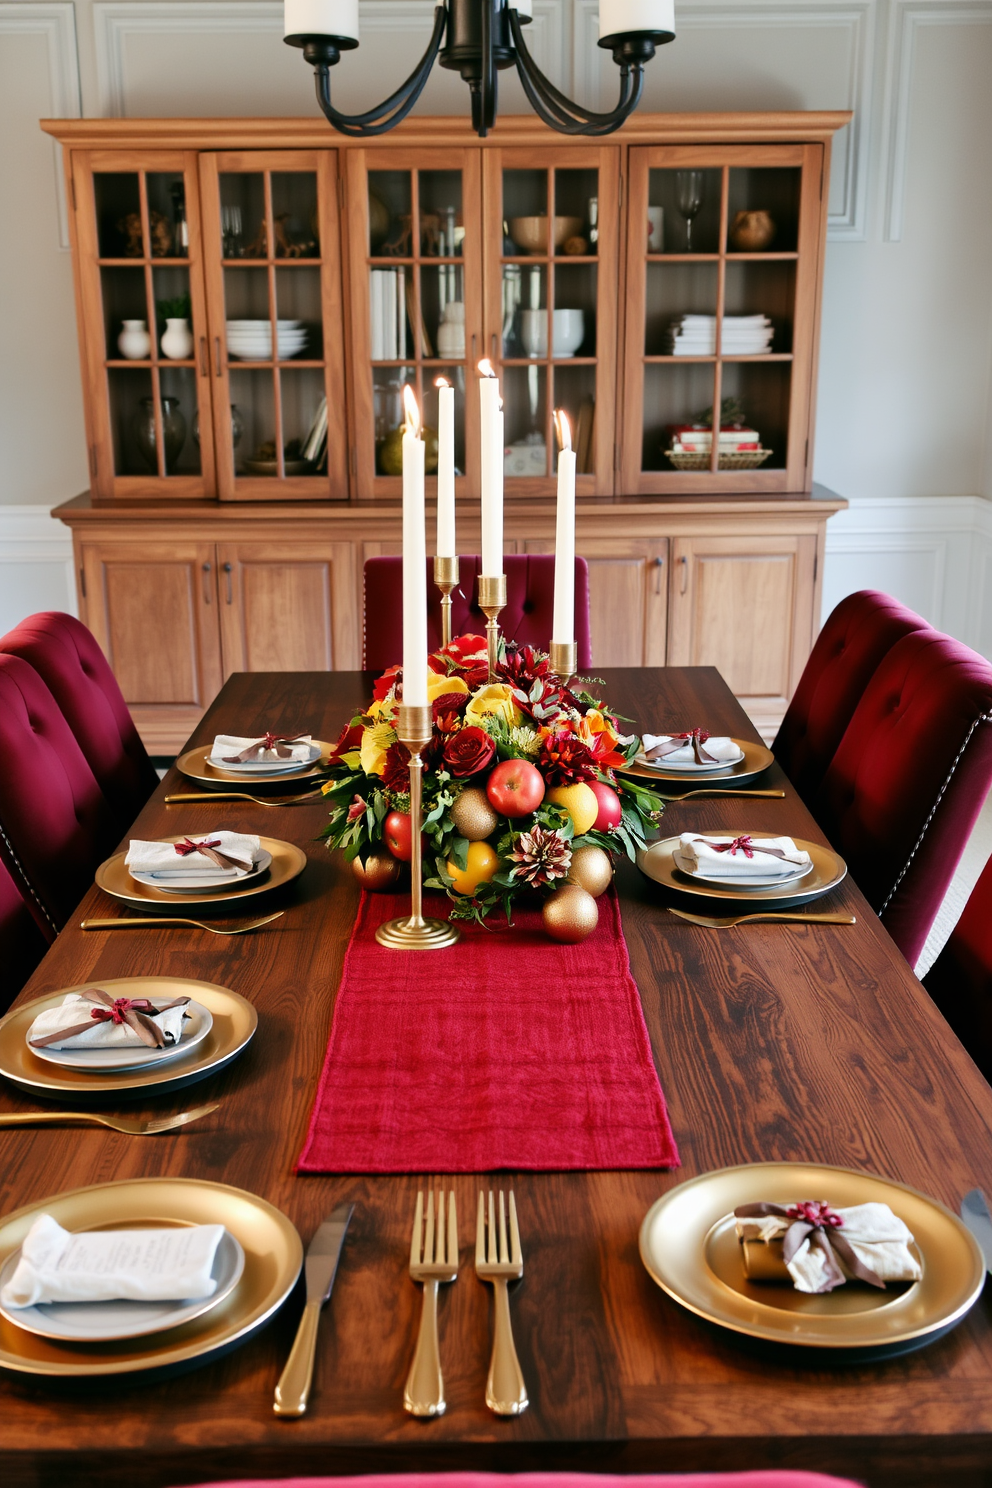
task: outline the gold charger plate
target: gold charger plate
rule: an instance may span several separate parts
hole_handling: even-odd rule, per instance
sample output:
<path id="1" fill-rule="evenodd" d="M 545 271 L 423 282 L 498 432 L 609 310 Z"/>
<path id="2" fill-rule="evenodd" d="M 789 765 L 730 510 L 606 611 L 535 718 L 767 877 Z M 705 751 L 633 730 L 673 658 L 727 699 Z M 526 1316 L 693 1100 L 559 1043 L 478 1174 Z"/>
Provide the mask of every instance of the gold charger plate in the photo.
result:
<path id="1" fill-rule="evenodd" d="M 176 760 L 176 769 L 206 789 L 228 790 L 232 787 L 254 793 L 257 787 L 294 789 L 301 782 L 312 783 L 329 768 L 329 755 L 334 745 L 314 738 L 312 742 L 320 747 L 320 757 L 310 765 L 300 771 L 278 772 L 269 775 L 229 771 L 209 765 L 205 762 L 212 749 L 212 744 L 198 746 L 187 751 Z"/>
<path id="2" fill-rule="evenodd" d="M 649 1274 L 675 1301 L 706 1321 L 762 1342 L 809 1348 L 903 1352 L 931 1341 L 961 1320 L 982 1293 L 986 1267 L 979 1247 L 963 1223 L 942 1205 L 914 1189 L 868 1173 L 814 1163 L 782 1162 L 746 1165 L 709 1172 L 673 1188 L 652 1206 L 642 1223 L 639 1239 L 640 1256 Z M 788 1205 L 808 1199 L 824 1200 L 837 1208 L 873 1201 L 885 1202 L 911 1229 L 924 1274 L 919 1282 L 889 1286 L 884 1292 L 850 1283 L 824 1295 L 804 1295 L 785 1285 L 747 1281 L 732 1211 L 740 1204 L 761 1201 Z"/>
<path id="3" fill-rule="evenodd" d="M 253 1005 L 234 992 L 214 984 L 162 975 L 124 978 L 101 978 L 53 992 L 16 1007 L 0 1019 L 0 1074 L 25 1093 L 35 1097 L 79 1103 L 89 1097 L 122 1096 L 126 1099 L 163 1094 L 201 1080 L 225 1067 L 247 1046 L 257 1027 L 257 1013 Z M 170 998 L 189 996 L 209 1009 L 213 1020 L 210 1032 L 185 1055 L 177 1055 L 163 1063 L 129 1071 L 93 1073 L 57 1066 L 38 1058 L 28 1046 L 25 1037 L 34 1018 L 45 1008 L 57 1005 L 70 993 L 79 993 L 96 984 L 116 996 Z"/>
<path id="4" fill-rule="evenodd" d="M 29 1333 L 0 1317 L 0 1367 L 35 1376 L 84 1377 L 161 1370 L 203 1361 L 240 1343 L 272 1317 L 294 1287 L 304 1258 L 301 1240 L 290 1219 L 259 1197 L 231 1186 L 199 1179 L 145 1178 L 106 1183 L 58 1194 L 6 1215 L 0 1224 L 0 1264 L 19 1247 L 38 1213 L 49 1213 L 68 1230 L 222 1223 L 240 1243 L 246 1256 L 243 1276 L 227 1298 L 201 1316 L 175 1328 L 140 1338 L 92 1344 L 68 1344 Z"/>
<path id="5" fill-rule="evenodd" d="M 647 877 L 666 888 L 688 896 L 747 904 L 756 903 L 767 909 L 770 904 L 797 907 L 820 898 L 842 882 L 848 871 L 845 861 L 830 849 L 802 839 L 794 838 L 797 847 L 806 851 L 812 860 L 813 870 L 801 878 L 762 888 L 722 886 L 698 880 L 678 869 L 673 855 L 680 842 L 679 835 L 657 841 L 637 855 L 636 864 Z M 705 828 L 707 835 L 732 837 L 742 835 L 738 828 Z M 750 833 L 756 842 L 780 834 Z"/>
<path id="6" fill-rule="evenodd" d="M 699 771 L 652 769 L 635 762 L 615 769 L 617 774 L 660 783 L 681 785 L 688 789 L 724 784 L 731 788 L 750 783 L 774 763 L 774 754 L 766 746 L 746 740 L 733 739 L 744 754 L 744 759 L 735 764 L 712 770 Z"/>
<path id="7" fill-rule="evenodd" d="M 296 878 L 307 865 L 306 854 L 294 844 L 263 836 L 259 839 L 262 848 L 270 854 L 272 860 L 266 873 L 257 877 L 249 875 L 224 887 L 215 887 L 201 894 L 194 891 L 172 892 L 140 882 L 132 877 L 125 864 L 125 853 L 121 852 L 106 860 L 96 871 L 95 882 L 98 887 L 119 901 L 142 910 L 184 916 L 190 909 L 203 906 L 228 906 L 273 890 Z M 180 842 L 189 834 L 175 834 L 158 840 L 165 842 Z"/>

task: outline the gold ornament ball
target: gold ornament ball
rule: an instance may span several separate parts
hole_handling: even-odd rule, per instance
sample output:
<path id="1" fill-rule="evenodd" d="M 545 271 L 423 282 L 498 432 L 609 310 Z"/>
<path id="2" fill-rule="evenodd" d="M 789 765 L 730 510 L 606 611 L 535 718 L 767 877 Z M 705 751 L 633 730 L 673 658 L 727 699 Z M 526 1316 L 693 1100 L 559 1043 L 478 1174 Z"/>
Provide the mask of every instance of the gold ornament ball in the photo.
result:
<path id="1" fill-rule="evenodd" d="M 364 865 L 359 855 L 352 860 L 352 870 L 360 885 L 369 892 L 382 892 L 395 887 L 399 880 L 403 869 L 403 864 L 395 858 L 384 848 L 375 848 L 369 852 Z"/>
<path id="2" fill-rule="evenodd" d="M 499 817 L 490 804 L 485 790 L 478 787 L 469 786 L 462 790 L 450 809 L 450 814 L 453 824 L 460 835 L 471 841 L 481 841 L 492 835 L 499 825 Z"/>
<path id="3" fill-rule="evenodd" d="M 574 850 L 570 869 L 567 878 L 568 883 L 577 885 L 597 899 L 611 884 L 613 877 L 613 867 L 609 854 L 596 845 L 587 845 Z"/>
<path id="4" fill-rule="evenodd" d="M 595 898 L 583 888 L 574 884 L 566 884 L 554 892 L 545 902 L 542 912 L 544 927 L 549 936 L 560 943 L 570 944 L 584 941 L 595 929 L 598 922 L 598 908 Z"/>

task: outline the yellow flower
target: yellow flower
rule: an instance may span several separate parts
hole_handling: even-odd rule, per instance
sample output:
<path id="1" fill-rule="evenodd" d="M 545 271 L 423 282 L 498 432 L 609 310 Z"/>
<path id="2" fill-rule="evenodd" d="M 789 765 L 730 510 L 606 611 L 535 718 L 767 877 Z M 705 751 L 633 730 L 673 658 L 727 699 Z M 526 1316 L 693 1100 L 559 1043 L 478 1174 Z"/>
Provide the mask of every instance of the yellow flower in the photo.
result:
<path id="1" fill-rule="evenodd" d="M 612 745 L 617 742 L 618 736 L 610 721 L 597 709 L 590 708 L 583 717 L 579 719 L 577 726 L 577 733 L 584 742 L 590 745 L 594 743 L 598 735 L 605 734 Z"/>
<path id="2" fill-rule="evenodd" d="M 385 723 L 378 723 L 365 729 L 363 734 L 360 752 L 360 761 L 362 769 L 368 774 L 383 775 L 387 750 L 392 743 L 396 741 L 397 735 L 391 724 Z"/>
<path id="3" fill-rule="evenodd" d="M 489 714 L 501 718 L 510 728 L 519 726 L 523 720 L 523 716 L 512 699 L 512 688 L 505 684 L 496 683 L 482 687 L 473 695 L 466 709 L 464 721 L 468 724 L 481 725 L 482 719 Z"/>
<path id="4" fill-rule="evenodd" d="M 433 702 L 437 697 L 453 693 L 467 694 L 469 690 L 463 679 L 456 676 L 447 676 L 436 673 L 432 669 L 428 669 L 428 681 L 427 694 L 428 702 Z"/>
<path id="5" fill-rule="evenodd" d="M 388 695 L 386 698 L 374 699 L 370 704 L 366 710 L 366 716 L 376 721 L 378 721 L 384 711 L 393 712 L 395 707 L 395 699 Z"/>

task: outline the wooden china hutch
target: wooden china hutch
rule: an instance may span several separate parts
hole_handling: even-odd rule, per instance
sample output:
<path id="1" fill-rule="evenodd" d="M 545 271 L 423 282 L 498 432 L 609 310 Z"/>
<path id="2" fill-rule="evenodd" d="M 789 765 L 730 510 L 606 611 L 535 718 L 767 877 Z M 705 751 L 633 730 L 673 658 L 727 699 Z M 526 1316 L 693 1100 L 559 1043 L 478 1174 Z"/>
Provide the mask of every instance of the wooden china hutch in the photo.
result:
<path id="1" fill-rule="evenodd" d="M 57 509 L 73 533 L 80 612 L 106 651 L 151 751 L 175 752 L 230 671 L 357 668 L 361 663 L 363 560 L 401 548 L 396 443 L 402 382 L 413 382 L 434 425 L 438 375 L 455 385 L 459 551 L 479 551 L 479 427 L 475 364 L 488 355 L 503 380 L 506 424 L 506 551 L 549 552 L 554 533 L 554 407 L 569 412 L 579 452 L 577 550 L 590 560 L 596 665 L 715 664 L 766 731 L 779 720 L 816 635 L 826 519 L 845 502 L 812 488 L 813 422 L 831 137 L 851 116 L 837 113 L 637 115 L 603 145 L 553 134 L 532 117 L 508 117 L 482 142 L 457 118 L 413 118 L 381 140 L 350 141 L 317 119 L 44 120 L 65 151 L 92 489 Z M 761 459 L 728 460 L 715 428 L 741 420 L 760 437 Z M 693 459 L 671 458 L 680 425 L 711 429 Z M 745 317 L 765 328 L 762 345 L 746 340 Z"/>

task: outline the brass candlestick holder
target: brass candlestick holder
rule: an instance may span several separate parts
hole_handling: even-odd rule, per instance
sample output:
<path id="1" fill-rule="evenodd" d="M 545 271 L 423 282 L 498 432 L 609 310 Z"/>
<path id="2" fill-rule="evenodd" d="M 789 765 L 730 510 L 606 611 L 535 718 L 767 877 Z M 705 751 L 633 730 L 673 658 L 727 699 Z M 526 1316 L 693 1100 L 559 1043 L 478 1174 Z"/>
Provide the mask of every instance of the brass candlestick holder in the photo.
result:
<path id="1" fill-rule="evenodd" d="M 549 650 L 549 657 L 552 671 L 567 691 L 570 682 L 577 670 L 577 644 L 574 640 L 569 642 L 560 642 L 551 640 Z"/>
<path id="2" fill-rule="evenodd" d="M 441 592 L 442 647 L 447 647 L 452 641 L 452 603 L 451 592 L 459 584 L 459 558 L 455 556 L 434 556 L 434 582 Z"/>
<path id="3" fill-rule="evenodd" d="M 488 680 L 490 684 L 496 682 L 496 668 L 498 660 L 498 649 L 499 633 L 498 616 L 506 604 L 507 596 L 506 575 L 502 574 L 497 576 L 480 575 L 478 582 L 479 607 L 487 617 L 486 630 L 488 662 Z"/>
<path id="4" fill-rule="evenodd" d="M 424 918 L 422 912 L 422 853 L 421 832 L 422 806 L 421 802 L 422 768 L 421 752 L 432 736 L 432 710 L 430 705 L 400 705 L 398 710 L 397 737 L 410 750 L 411 886 L 411 912 L 408 918 L 397 918 L 384 922 L 376 931 L 376 938 L 379 943 L 390 948 L 416 950 L 442 948 L 453 944 L 459 940 L 459 930 L 449 922 Z"/>

